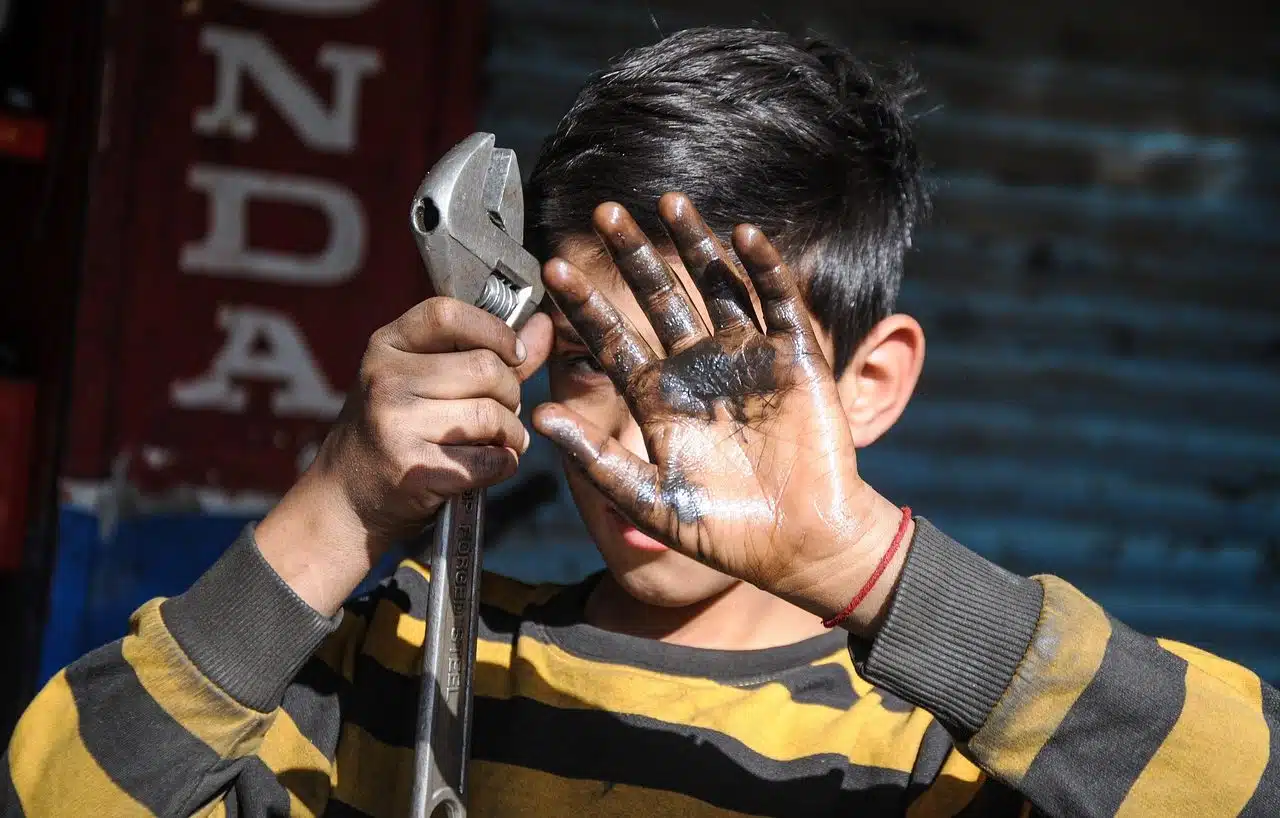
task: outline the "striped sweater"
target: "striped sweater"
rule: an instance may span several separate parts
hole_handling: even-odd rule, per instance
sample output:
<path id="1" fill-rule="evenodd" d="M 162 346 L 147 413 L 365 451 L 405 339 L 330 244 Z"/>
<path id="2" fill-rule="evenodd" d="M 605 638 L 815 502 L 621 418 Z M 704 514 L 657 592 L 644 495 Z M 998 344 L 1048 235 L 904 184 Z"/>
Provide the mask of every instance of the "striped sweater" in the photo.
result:
<path id="1" fill-rule="evenodd" d="M 582 622 L 583 603 L 593 580 L 571 586 L 529 586 L 489 574 L 483 580 L 470 805 L 471 816 L 937 816 L 973 815 L 1280 816 L 1280 696 L 1246 669 L 1185 645 L 1139 636 L 1059 578 L 1020 578 L 992 565 L 920 520 L 891 611 L 874 643 L 847 642 L 842 630 L 780 648 L 740 652 L 700 650 L 606 632 Z M 126 638 L 89 654 L 62 671 L 40 692 L 17 727 L 0 770 L 0 816 L 403 816 L 409 799 L 418 668 L 425 631 L 427 576 L 413 562 L 329 621 L 300 602 L 261 558 L 248 531 L 190 591 L 137 610 Z"/>

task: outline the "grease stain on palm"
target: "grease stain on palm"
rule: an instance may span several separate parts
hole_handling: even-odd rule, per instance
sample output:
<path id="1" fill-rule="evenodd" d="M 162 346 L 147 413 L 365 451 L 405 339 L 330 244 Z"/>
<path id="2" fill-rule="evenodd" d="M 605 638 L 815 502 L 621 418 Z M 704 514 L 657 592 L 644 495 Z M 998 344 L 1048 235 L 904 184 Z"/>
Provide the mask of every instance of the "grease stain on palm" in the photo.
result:
<path id="1" fill-rule="evenodd" d="M 769 395 L 777 391 L 777 379 L 775 374 L 776 350 L 770 345 L 750 343 L 727 350 L 722 342 L 708 337 L 681 353 L 658 364 L 656 398 L 660 399 L 667 412 L 710 420 L 714 419 L 716 405 L 724 406 L 735 420 L 746 423 L 748 416 L 746 408 L 750 399 Z"/>

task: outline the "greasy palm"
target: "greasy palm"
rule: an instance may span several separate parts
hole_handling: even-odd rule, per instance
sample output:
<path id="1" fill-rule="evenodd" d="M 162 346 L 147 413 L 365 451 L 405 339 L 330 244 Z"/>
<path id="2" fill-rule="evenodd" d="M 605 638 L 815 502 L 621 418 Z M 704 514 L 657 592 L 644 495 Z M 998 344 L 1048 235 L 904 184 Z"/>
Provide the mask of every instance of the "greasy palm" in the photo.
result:
<path id="1" fill-rule="evenodd" d="M 857 473 L 855 451 L 833 376 L 819 346 L 794 277 L 765 236 L 755 227 L 741 224 L 733 234 L 733 246 L 749 277 L 748 282 L 683 194 L 668 194 L 659 202 L 659 214 L 684 265 L 702 295 L 712 327 L 708 328 L 674 273 L 624 208 L 605 204 L 595 211 L 594 226 L 665 348 L 655 351 L 581 271 L 560 258 L 546 264 L 543 277 L 553 298 L 623 396 L 642 431 L 652 463 L 637 457 L 605 432 L 563 405 L 544 404 L 534 418 L 539 430 L 553 439 L 626 517 L 653 537 L 722 571 L 784 596 L 812 582 L 840 551 L 854 543 L 866 510 L 865 488 Z M 761 327 L 749 290 L 757 295 L 764 321 Z"/>

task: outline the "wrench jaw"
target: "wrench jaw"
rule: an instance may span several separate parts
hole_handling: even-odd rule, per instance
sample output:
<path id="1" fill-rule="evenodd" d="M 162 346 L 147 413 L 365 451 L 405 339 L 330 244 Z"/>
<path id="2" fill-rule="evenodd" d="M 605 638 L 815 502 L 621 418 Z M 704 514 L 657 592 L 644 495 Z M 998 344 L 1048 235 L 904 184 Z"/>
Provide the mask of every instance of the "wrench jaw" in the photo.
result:
<path id="1" fill-rule="evenodd" d="M 475 133 L 455 146 L 431 169 L 415 194 L 410 216 L 412 233 L 437 295 L 450 296 L 488 310 L 517 329 L 537 310 L 544 293 L 538 261 L 523 248 L 524 204 L 517 159 L 513 151 L 494 147 L 495 136 L 487 133 Z"/>

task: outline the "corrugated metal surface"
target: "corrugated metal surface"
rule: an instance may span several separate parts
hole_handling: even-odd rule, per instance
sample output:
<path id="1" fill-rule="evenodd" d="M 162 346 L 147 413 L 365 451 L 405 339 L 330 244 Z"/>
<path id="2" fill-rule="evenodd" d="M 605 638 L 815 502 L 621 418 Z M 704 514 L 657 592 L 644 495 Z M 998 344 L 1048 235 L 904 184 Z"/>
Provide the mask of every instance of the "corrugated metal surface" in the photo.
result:
<path id="1" fill-rule="evenodd" d="M 921 137 L 939 183 L 936 216 L 911 259 L 901 306 L 922 320 L 931 344 L 921 391 L 898 428 L 863 456 L 864 472 L 881 491 L 930 515 L 958 538 L 1016 571 L 1056 573 L 1081 586 L 1121 619 L 1146 632 L 1182 639 L 1244 662 L 1280 682 L 1280 292 L 1268 278 L 1280 248 L 1280 89 L 1238 74 L 1232 80 L 1118 66 L 1117 61 L 1061 61 L 953 45 L 913 51 L 935 109 L 921 122 Z M 491 12 L 490 96 L 481 124 L 518 148 L 525 171 L 584 76 L 610 54 L 686 24 L 752 21 L 711 2 L 639 5 L 563 0 L 533 4 L 497 0 Z M 566 492 L 512 532 L 491 552 L 490 565 L 530 577 L 570 578 L 598 564 Z M 834 19 L 815 2 L 797 2 L 768 20 L 791 27 L 808 24 L 845 38 L 872 18 Z M 540 441 L 529 460 L 530 469 L 555 470 L 554 454 Z M 1160 17 L 1155 17 L 1143 37 L 1160 39 Z"/>

